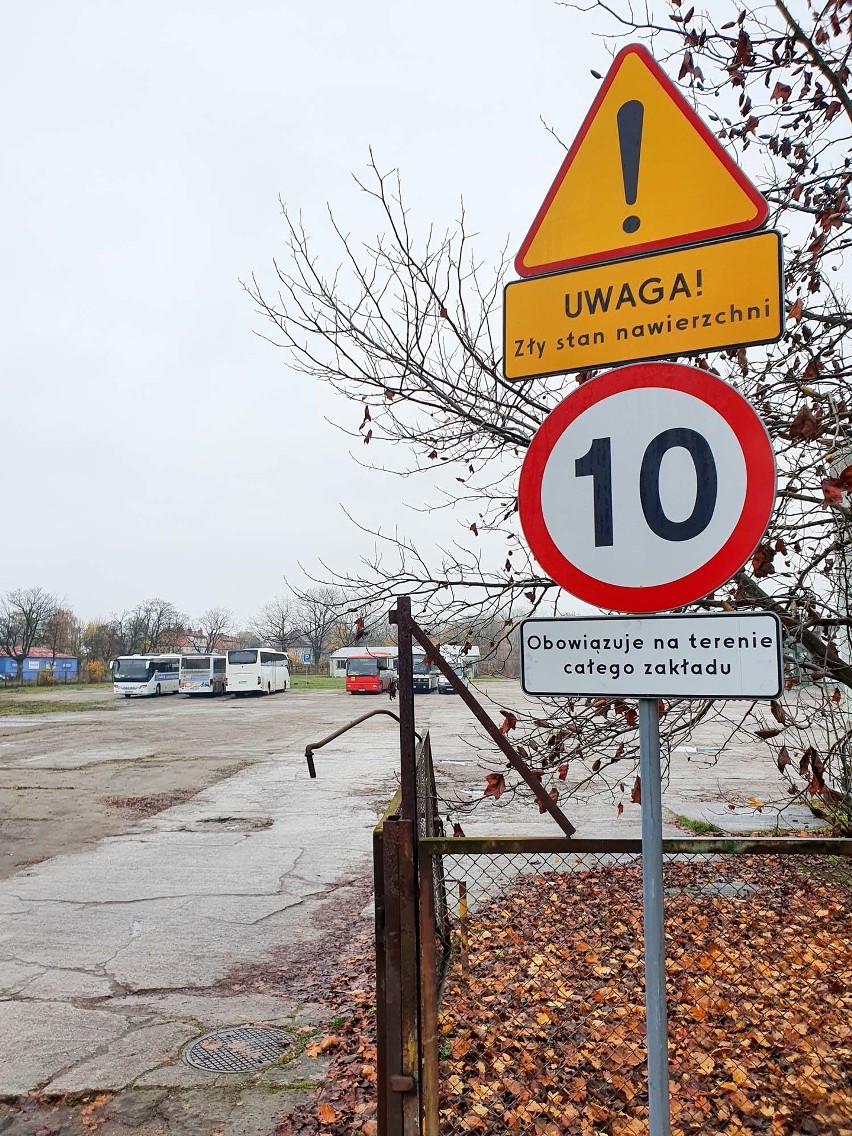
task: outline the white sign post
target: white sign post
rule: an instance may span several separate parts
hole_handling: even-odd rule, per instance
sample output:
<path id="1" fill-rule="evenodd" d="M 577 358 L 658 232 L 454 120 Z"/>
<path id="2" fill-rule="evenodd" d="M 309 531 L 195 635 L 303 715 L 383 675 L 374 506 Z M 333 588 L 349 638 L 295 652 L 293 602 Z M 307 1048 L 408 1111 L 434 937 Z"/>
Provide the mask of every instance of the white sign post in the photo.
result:
<path id="1" fill-rule="evenodd" d="M 706 372 L 673 364 L 635 364 L 597 377 L 574 391 L 543 421 L 526 454 L 519 485 L 519 517 L 531 551 L 544 570 L 568 592 L 597 607 L 630 614 L 633 619 L 525 620 L 522 635 L 523 688 L 527 693 L 638 696 L 642 816 L 643 912 L 650 1136 L 670 1136 L 665 968 L 659 709 L 659 697 L 775 697 L 781 688 L 780 623 L 773 614 L 635 617 L 688 605 L 721 587 L 740 569 L 764 535 L 775 498 L 776 478 L 773 448 L 759 415 L 732 387 Z"/>

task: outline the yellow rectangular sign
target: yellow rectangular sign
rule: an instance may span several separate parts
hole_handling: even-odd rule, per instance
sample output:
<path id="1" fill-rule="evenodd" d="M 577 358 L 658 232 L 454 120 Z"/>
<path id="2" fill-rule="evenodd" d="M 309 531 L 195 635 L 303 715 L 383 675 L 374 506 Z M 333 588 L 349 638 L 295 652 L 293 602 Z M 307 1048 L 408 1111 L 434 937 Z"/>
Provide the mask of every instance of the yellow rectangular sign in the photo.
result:
<path id="1" fill-rule="evenodd" d="M 780 339 L 784 329 L 782 247 L 780 234 L 770 230 L 731 239 L 509 283 L 504 290 L 504 373 L 507 379 L 520 379 L 770 342 Z"/>

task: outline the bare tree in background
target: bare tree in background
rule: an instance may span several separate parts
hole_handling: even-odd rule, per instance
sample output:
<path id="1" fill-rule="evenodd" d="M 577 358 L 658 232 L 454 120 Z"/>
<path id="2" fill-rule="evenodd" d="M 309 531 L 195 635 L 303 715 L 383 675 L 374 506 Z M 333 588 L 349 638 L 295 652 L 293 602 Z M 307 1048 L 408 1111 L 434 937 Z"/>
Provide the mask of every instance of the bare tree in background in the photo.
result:
<path id="1" fill-rule="evenodd" d="M 198 629 L 187 631 L 187 637 L 196 651 L 203 654 L 209 654 L 222 650 L 222 640 L 231 634 L 234 624 L 234 617 L 232 611 L 223 607 L 215 607 L 206 610 L 198 619 Z"/>
<path id="2" fill-rule="evenodd" d="M 250 629 L 261 644 L 272 646 L 282 651 L 287 651 L 296 637 L 291 612 L 291 600 L 286 595 L 274 599 L 261 607 L 251 622 Z"/>
<path id="3" fill-rule="evenodd" d="M 23 684 L 23 664 L 33 647 L 39 644 L 51 619 L 59 608 L 59 601 L 54 594 L 36 586 L 32 587 L 13 589 L 0 596 L 0 648 L 6 656 L 15 660 L 18 681 Z"/>
<path id="4" fill-rule="evenodd" d="M 346 626 L 347 597 L 341 589 L 333 586 L 315 586 L 296 593 L 293 608 L 294 624 L 310 646 L 314 664 L 318 667 L 322 658 L 328 651 L 345 644 L 339 642 L 341 626 Z"/>
<path id="5" fill-rule="evenodd" d="M 60 607 L 53 614 L 46 623 L 41 639 L 41 644 L 51 650 L 53 661 L 61 653 L 66 653 L 77 657 L 81 654 L 82 642 L 82 625 L 73 612 L 66 608 Z"/>
<path id="6" fill-rule="evenodd" d="M 787 688 L 804 678 L 828 678 L 791 712 L 782 705 L 739 707 L 729 727 L 767 741 L 791 800 L 824 798 L 845 825 L 852 825 L 850 731 L 840 690 L 852 688 L 849 593 L 852 546 L 852 410 L 846 340 L 852 324 L 844 259 L 850 248 L 850 20 L 848 0 L 833 0 L 797 20 L 782 1 L 756 10 L 714 2 L 710 16 L 674 1 L 636 21 L 629 6 L 590 5 L 609 13 L 614 31 L 651 41 L 655 56 L 673 75 L 771 203 L 771 222 L 785 233 L 786 336 L 776 345 L 714 353 L 688 362 L 722 376 L 759 409 L 773 440 L 779 471 L 776 507 L 765 540 L 731 584 L 692 607 L 697 610 L 771 610 L 781 616 L 788 651 L 799 655 Z M 444 509 L 457 528 L 457 539 L 443 547 L 418 547 L 402 534 L 365 531 L 377 549 L 356 571 L 326 569 L 326 581 L 372 611 L 385 607 L 400 591 L 412 595 L 421 623 L 452 621 L 467 626 L 469 640 L 488 624 L 511 636 L 521 604 L 538 615 L 561 611 L 571 603 L 531 560 L 517 524 L 517 474 L 525 450 L 542 419 L 573 385 L 595 375 L 507 383 L 500 372 L 500 291 L 508 270 L 504 249 L 489 270 L 472 250 L 465 215 L 446 233 L 418 229 L 404 204 L 398 178 L 372 164 L 361 188 L 378 209 L 380 236 L 360 244 L 330 215 L 341 263 L 322 267 L 300 218 L 284 208 L 287 253 L 276 269 L 274 295 L 252 281 L 248 290 L 293 368 L 330 384 L 354 404 L 349 432 L 363 455 L 383 446 L 382 466 L 421 482 L 417 497 L 429 511 Z M 555 787 L 579 793 L 597 785 L 616 798 L 630 789 L 637 754 L 636 709 L 622 701 L 585 700 L 544 706 L 536 717 L 516 715 L 528 751 Z M 730 706 L 676 700 L 664 707 L 663 746 L 668 753 L 710 714 L 729 715 Z M 603 42 L 591 63 L 602 73 L 610 62 Z"/>
<path id="7" fill-rule="evenodd" d="M 187 624 L 187 617 L 178 611 L 174 604 L 159 598 L 155 598 L 143 602 L 119 619 L 121 646 L 120 654 L 168 652 L 176 651 Z"/>

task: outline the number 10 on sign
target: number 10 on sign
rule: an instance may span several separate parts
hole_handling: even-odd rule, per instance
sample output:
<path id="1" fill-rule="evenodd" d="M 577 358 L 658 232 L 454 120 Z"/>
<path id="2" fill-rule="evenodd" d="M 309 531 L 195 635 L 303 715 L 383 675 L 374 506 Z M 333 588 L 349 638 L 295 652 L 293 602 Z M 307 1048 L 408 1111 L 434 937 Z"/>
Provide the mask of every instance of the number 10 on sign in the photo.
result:
<path id="1" fill-rule="evenodd" d="M 519 491 L 520 521 L 534 557 L 556 582 L 585 602 L 611 610 L 644 613 L 680 606 L 703 597 L 728 580 L 746 561 L 764 534 L 775 496 L 775 462 L 765 426 L 748 402 L 723 381 L 699 369 L 659 363 L 629 366 L 591 380 L 569 396 L 547 417 L 533 440 L 522 469 Z"/>

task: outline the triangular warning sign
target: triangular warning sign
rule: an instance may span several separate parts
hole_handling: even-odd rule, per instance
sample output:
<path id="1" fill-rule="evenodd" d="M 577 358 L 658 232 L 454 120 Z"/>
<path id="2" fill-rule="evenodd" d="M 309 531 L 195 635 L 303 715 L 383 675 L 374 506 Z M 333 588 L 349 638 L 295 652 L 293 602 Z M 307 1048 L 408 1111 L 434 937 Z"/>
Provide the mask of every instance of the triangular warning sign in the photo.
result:
<path id="1" fill-rule="evenodd" d="M 521 276 L 531 276 L 657 250 L 697 243 L 758 228 L 764 224 L 769 210 L 766 202 L 642 45 L 629 45 L 618 54 L 517 255 L 515 265 Z"/>

